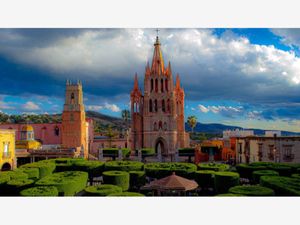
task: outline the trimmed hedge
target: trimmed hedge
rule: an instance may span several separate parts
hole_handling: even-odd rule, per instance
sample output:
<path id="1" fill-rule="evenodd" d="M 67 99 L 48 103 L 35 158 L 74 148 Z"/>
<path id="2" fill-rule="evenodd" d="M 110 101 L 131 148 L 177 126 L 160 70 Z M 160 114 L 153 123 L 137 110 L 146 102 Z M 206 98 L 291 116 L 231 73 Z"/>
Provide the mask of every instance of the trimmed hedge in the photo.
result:
<path id="1" fill-rule="evenodd" d="M 239 179 L 240 177 L 238 173 L 232 172 L 215 172 L 215 191 L 220 194 L 223 193 L 227 193 L 229 189 L 231 187 L 239 185 Z"/>
<path id="2" fill-rule="evenodd" d="M 146 196 L 142 194 L 137 192 L 123 192 L 121 193 L 116 193 L 108 195 L 110 197 L 114 197 L 112 196 L 117 197 L 142 197 Z"/>
<path id="3" fill-rule="evenodd" d="M 118 157 L 119 148 L 107 148 L 103 149 L 103 156 L 106 157 L 111 157 L 115 158 Z M 128 157 L 130 154 L 131 150 L 127 148 L 123 148 L 121 149 L 123 157 Z"/>
<path id="4" fill-rule="evenodd" d="M 256 163 L 258 164 L 253 164 L 252 166 L 247 164 L 240 164 L 236 165 L 236 169 L 240 176 L 240 177 L 250 179 L 248 180 L 252 180 L 252 175 L 254 171 L 261 170 L 268 170 L 268 169 L 267 165 Z"/>
<path id="5" fill-rule="evenodd" d="M 129 178 L 129 173 L 124 171 L 106 171 L 104 172 L 103 173 L 103 178 L 104 184 L 111 184 L 116 185 L 122 188 L 123 191 L 127 191 L 129 188 L 129 182 L 130 176 Z"/>
<path id="6" fill-rule="evenodd" d="M 122 192 L 122 188 L 118 186 L 114 185 L 106 184 L 101 184 L 103 185 L 92 186 L 86 187 L 85 190 L 85 195 L 88 196 L 105 196 L 116 193 L 120 193 Z"/>
<path id="7" fill-rule="evenodd" d="M 201 170 L 206 170 L 221 171 L 228 171 L 230 167 L 229 165 L 225 164 L 208 163 L 207 163 L 199 163 L 198 165 L 198 169 Z"/>
<path id="8" fill-rule="evenodd" d="M 270 188 L 274 190 L 276 195 L 281 196 L 300 196 L 300 180 L 296 178 L 285 177 L 279 176 L 262 176 L 260 179 L 260 185 L 266 187 Z"/>
<path id="9" fill-rule="evenodd" d="M 146 181 L 146 175 L 144 171 L 129 171 L 130 179 L 130 188 L 132 189 L 136 188 L 140 188 L 141 186 L 145 185 Z"/>
<path id="10" fill-rule="evenodd" d="M 279 173 L 280 176 L 288 176 L 290 177 L 292 175 L 293 171 L 292 167 L 286 164 L 280 163 L 275 163 L 267 167 L 270 169 L 275 171 Z"/>
<path id="11" fill-rule="evenodd" d="M 194 177 L 195 180 L 201 188 L 212 188 L 214 185 L 214 177 L 215 171 L 213 170 L 200 170 L 195 172 Z"/>
<path id="12" fill-rule="evenodd" d="M 72 196 L 81 191 L 86 187 L 86 185 L 88 178 L 88 174 L 87 172 L 77 171 L 67 171 L 63 172 L 53 173 L 52 175 L 45 177 L 40 180 L 36 182 L 36 185 L 45 186 L 55 186 L 58 190 L 60 195 L 68 196 Z"/>
<path id="13" fill-rule="evenodd" d="M 19 195 L 20 191 L 22 191 L 24 189 L 32 187 L 33 183 L 34 185 L 34 180 L 28 179 L 15 179 L 8 181 L 6 185 L 6 190 L 9 195 L 13 195 L 14 196 Z"/>
<path id="14" fill-rule="evenodd" d="M 12 171 L 8 171 L 0 172 L 0 177 L 7 176 L 11 179 L 9 180 L 16 179 L 28 179 L 28 175 L 26 173 L 16 170 Z"/>
<path id="15" fill-rule="evenodd" d="M 21 166 L 20 168 L 38 168 L 39 170 L 39 178 L 43 178 L 47 176 L 52 174 L 54 171 L 56 167 L 55 163 L 48 161 L 50 162 L 38 162 L 26 164 Z"/>
<path id="16" fill-rule="evenodd" d="M 162 178 L 171 175 L 175 171 L 176 175 L 188 178 L 193 178 L 194 176 L 195 171 L 197 170 L 197 166 L 195 164 L 189 163 L 183 163 L 177 162 L 179 163 L 171 162 L 168 162 L 164 163 L 149 163 L 144 166 L 146 174 L 148 177 L 157 178 Z"/>
<path id="17" fill-rule="evenodd" d="M 195 154 L 195 148 L 181 148 L 179 149 L 178 150 L 178 155 L 181 156 L 194 156 Z"/>
<path id="18" fill-rule="evenodd" d="M 229 193 L 242 195 L 247 196 L 274 196 L 275 194 L 273 190 L 269 188 L 260 186 L 258 185 L 246 185 L 242 186 L 236 186 L 229 189 Z"/>
<path id="19" fill-rule="evenodd" d="M 292 174 L 292 176 L 290 177 L 300 179 L 300 174 Z"/>
<path id="20" fill-rule="evenodd" d="M 229 193 L 225 193 L 223 194 L 219 194 L 215 196 L 217 197 L 239 197 L 244 196 L 244 195 Z"/>
<path id="21" fill-rule="evenodd" d="M 37 168 L 19 168 L 15 171 L 19 171 L 27 174 L 29 179 L 39 179 L 39 169 Z"/>
<path id="22" fill-rule="evenodd" d="M 73 166 L 72 164 L 73 169 L 71 170 L 79 171 L 83 171 L 88 173 L 90 179 L 94 178 L 92 177 L 97 177 L 102 175 L 102 173 L 104 170 L 104 162 L 96 161 L 80 160 L 76 160 L 78 161 L 73 161 Z"/>
<path id="23" fill-rule="evenodd" d="M 105 170 L 108 171 L 113 171 L 111 170 L 118 171 L 125 171 L 129 172 L 130 171 L 139 171 L 143 170 L 144 164 L 142 162 L 134 161 L 110 161 L 105 163 Z"/>
<path id="24" fill-rule="evenodd" d="M 142 148 L 141 150 L 142 154 L 142 158 L 146 157 L 153 156 L 156 154 L 155 151 L 155 149 L 153 148 Z M 138 156 L 138 150 L 136 150 L 135 153 L 136 156 Z"/>
<path id="25" fill-rule="evenodd" d="M 273 170 L 257 170 L 259 171 L 254 171 L 252 175 L 254 183 L 259 183 L 260 181 L 260 177 L 263 176 L 279 176 L 279 173 Z"/>
<path id="26" fill-rule="evenodd" d="M 41 197 L 54 196 L 58 196 L 58 191 L 56 187 L 52 186 L 38 186 L 34 187 L 22 190 L 20 193 L 21 196 L 28 197 L 38 197 L 43 196 Z"/>

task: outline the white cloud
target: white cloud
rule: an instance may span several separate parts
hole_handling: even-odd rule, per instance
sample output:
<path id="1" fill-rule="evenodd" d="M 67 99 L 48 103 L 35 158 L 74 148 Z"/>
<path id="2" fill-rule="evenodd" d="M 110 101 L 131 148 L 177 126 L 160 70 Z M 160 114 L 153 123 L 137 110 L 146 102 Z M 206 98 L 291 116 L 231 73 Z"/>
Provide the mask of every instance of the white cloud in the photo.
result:
<path id="1" fill-rule="evenodd" d="M 86 109 L 93 111 L 98 111 L 104 108 L 103 107 L 103 106 L 94 105 L 90 105 L 86 107 L 88 108 Z"/>
<path id="2" fill-rule="evenodd" d="M 201 105 L 198 105 L 200 111 L 204 113 L 210 112 L 209 111 L 209 109 L 205 107 L 206 106 L 199 104 Z"/>
<path id="3" fill-rule="evenodd" d="M 117 105 L 113 104 L 106 103 L 104 104 L 104 108 L 105 108 L 112 111 L 113 112 L 120 112 L 121 111 L 119 107 Z"/>
<path id="4" fill-rule="evenodd" d="M 35 111 L 40 110 L 40 107 L 38 105 L 31 101 L 29 101 L 24 104 L 22 106 L 23 109 L 29 111 Z"/>
<path id="5" fill-rule="evenodd" d="M 272 29 L 271 31 L 276 35 L 281 37 L 281 42 L 286 45 L 293 47 L 295 47 L 300 48 L 300 29 L 294 29 L 288 28 L 290 29 Z"/>
<path id="6" fill-rule="evenodd" d="M 15 108 L 11 106 L 7 103 L 3 101 L 0 101 L 0 109 L 4 110 L 7 109 L 13 109 Z"/>

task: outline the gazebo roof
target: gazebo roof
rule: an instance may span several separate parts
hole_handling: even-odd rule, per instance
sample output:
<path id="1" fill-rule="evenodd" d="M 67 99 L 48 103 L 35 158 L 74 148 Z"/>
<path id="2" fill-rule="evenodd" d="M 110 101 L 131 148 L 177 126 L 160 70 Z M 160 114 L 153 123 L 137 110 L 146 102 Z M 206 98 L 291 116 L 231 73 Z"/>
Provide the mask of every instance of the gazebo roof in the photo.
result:
<path id="1" fill-rule="evenodd" d="M 173 174 L 167 177 L 157 180 L 150 182 L 151 183 L 143 187 L 143 189 L 147 189 L 166 190 L 179 190 L 188 191 L 196 189 L 198 186 L 197 182 L 178 176 L 177 176 L 174 171 Z"/>

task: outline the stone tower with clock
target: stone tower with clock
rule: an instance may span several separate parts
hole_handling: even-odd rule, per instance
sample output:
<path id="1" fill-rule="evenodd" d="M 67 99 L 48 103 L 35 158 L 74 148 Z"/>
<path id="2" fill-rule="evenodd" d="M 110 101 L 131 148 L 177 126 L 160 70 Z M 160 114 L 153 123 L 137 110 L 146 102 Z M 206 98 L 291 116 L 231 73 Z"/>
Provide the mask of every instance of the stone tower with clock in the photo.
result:
<path id="1" fill-rule="evenodd" d="M 65 98 L 65 102 L 63 111 L 62 116 L 62 148 L 73 148 L 81 154 L 85 158 L 89 157 L 88 156 L 87 130 L 87 125 L 86 121 L 85 112 L 83 101 L 83 96 L 82 85 L 80 81 L 75 84 L 70 81 L 67 81 L 66 85 Z"/>

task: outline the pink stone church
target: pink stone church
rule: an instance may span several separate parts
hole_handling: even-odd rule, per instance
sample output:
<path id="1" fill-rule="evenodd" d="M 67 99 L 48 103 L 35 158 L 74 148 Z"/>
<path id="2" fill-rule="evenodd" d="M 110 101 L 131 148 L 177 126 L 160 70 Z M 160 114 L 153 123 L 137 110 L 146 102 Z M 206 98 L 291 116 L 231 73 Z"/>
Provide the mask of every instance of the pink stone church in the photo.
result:
<path id="1" fill-rule="evenodd" d="M 151 67 L 147 64 L 145 71 L 144 82 L 144 95 L 138 85 L 137 73 L 135 76 L 134 87 L 131 93 L 131 116 L 132 120 L 131 131 L 131 146 L 132 150 L 137 150 L 143 148 L 155 148 L 156 152 L 160 151 L 163 156 L 169 156 L 175 154 L 176 149 L 185 147 L 189 147 L 189 134 L 185 132 L 184 111 L 184 91 L 180 84 L 179 74 L 176 77 L 176 82 L 174 86 L 170 61 L 166 67 L 165 66 L 160 43 L 158 35 L 155 40 L 153 57 Z"/>

